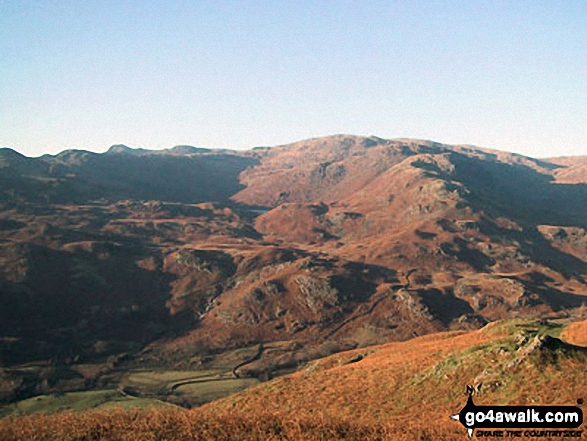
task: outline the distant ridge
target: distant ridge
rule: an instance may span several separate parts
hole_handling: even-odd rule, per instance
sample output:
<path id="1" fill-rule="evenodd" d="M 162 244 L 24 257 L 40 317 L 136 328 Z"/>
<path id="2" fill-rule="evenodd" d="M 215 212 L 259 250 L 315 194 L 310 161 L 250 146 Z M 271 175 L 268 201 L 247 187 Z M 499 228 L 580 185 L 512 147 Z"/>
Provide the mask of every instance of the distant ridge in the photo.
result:
<path id="1" fill-rule="evenodd" d="M 16 157 L 25 158 L 25 156 L 13 149 L 8 147 L 3 147 L 1 148 L 0 149 L 0 157 L 7 157 L 5 158 L 12 157 Z"/>
<path id="2" fill-rule="evenodd" d="M 147 154 L 151 152 L 150 150 L 139 148 L 131 148 L 127 146 L 122 144 L 117 144 L 119 145 L 113 145 L 108 149 L 107 154 L 122 154 L 120 153 L 129 154 Z"/>
<path id="3" fill-rule="evenodd" d="M 186 145 L 179 145 L 175 146 L 170 149 L 165 149 L 173 153 L 181 154 L 185 154 L 202 153 L 212 152 L 213 150 L 209 148 L 205 148 L 197 147 Z"/>

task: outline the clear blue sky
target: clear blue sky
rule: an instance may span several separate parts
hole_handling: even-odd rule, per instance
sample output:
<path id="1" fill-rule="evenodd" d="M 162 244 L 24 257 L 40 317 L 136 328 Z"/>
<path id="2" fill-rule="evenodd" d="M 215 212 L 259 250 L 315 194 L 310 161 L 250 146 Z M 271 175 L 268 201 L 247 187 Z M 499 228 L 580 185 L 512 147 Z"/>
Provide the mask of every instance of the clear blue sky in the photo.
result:
<path id="1" fill-rule="evenodd" d="M 467 143 L 539 157 L 587 153 L 587 1 L 521 1 L 347 1 L 343 0 L 201 1 L 60 1 L 0 0 L 0 144 L 32 156 L 74 148 L 102 151 L 116 143 L 155 149 L 181 144 L 212 147 L 240 148 L 279 144 L 336 133 L 423 138 L 449 143 Z"/>

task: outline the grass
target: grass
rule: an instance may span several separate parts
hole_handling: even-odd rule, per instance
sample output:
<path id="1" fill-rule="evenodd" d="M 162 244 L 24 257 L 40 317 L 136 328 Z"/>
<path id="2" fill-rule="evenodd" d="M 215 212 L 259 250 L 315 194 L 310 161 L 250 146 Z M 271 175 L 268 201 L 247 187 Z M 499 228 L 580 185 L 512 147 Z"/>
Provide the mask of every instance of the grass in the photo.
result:
<path id="1" fill-rule="evenodd" d="M 133 372 L 123 378 L 121 384 L 131 395 L 137 393 L 142 396 L 163 397 L 168 401 L 191 407 L 205 403 L 243 390 L 260 382 L 255 378 L 234 379 L 231 373 L 214 370 L 190 371 L 162 371 L 147 371 Z"/>
<path id="2" fill-rule="evenodd" d="M 235 379 L 230 372 L 213 369 L 208 370 L 141 370 L 131 371 L 122 375 L 118 382 L 118 389 L 115 385 L 106 390 L 98 390 L 78 392 L 56 393 L 40 395 L 0 407 L 0 416 L 7 416 L 11 414 L 29 414 L 37 412 L 43 412 L 52 413 L 65 410 L 80 411 L 111 406 L 120 407 L 138 407 L 161 406 L 171 403 L 185 407 L 193 407 L 243 390 L 260 382 L 253 378 Z"/>
<path id="3" fill-rule="evenodd" d="M 206 403 L 246 389 L 259 383 L 258 379 L 250 378 L 244 378 L 242 379 L 228 379 L 216 381 L 212 381 L 201 383 L 192 383 L 179 386 L 175 391 L 180 397 L 188 399 L 191 403 L 200 404 Z"/>
<path id="4" fill-rule="evenodd" d="M 144 371 L 133 371 L 123 377 L 121 381 L 121 386 L 139 390 L 144 394 L 157 394 L 172 390 L 174 386 L 183 382 L 192 380 L 197 381 L 208 381 L 215 382 L 222 378 L 231 377 L 230 373 L 215 370 L 195 371 L 156 370 L 146 370 Z"/>
<path id="5" fill-rule="evenodd" d="M 93 409 L 111 407 L 122 407 L 127 408 L 134 407 L 143 408 L 152 407 L 173 406 L 156 399 L 130 397 L 117 390 L 101 390 L 99 391 L 93 391 L 73 392 L 49 395 L 42 395 L 20 401 L 0 408 L 0 415 L 17 414 L 31 414 L 39 412 L 48 413 L 52 413 L 64 411 L 82 411 Z"/>
<path id="6" fill-rule="evenodd" d="M 461 440 L 467 438 L 464 429 L 448 417 L 460 410 L 466 401 L 465 386 L 481 382 L 485 385 L 475 404 L 547 404 L 572 405 L 580 398 L 587 399 L 587 359 L 582 356 L 584 349 L 569 346 L 539 347 L 536 351 L 547 353 L 546 357 L 533 357 L 532 345 L 538 335 L 567 335 L 566 330 L 544 322 L 518 320 L 495 323 L 478 331 L 449 332 L 425 336 L 408 341 L 341 353 L 314 362 L 305 370 L 252 387 L 244 391 L 194 409 L 95 410 L 79 413 L 64 412 L 51 415 L 40 414 L 0 419 L 0 440 L 88 440 L 97 439 L 120 440 L 390 440 Z M 194 385 L 178 387 L 187 391 Z M 556 357 L 549 357 L 550 352 L 556 352 Z"/>
<path id="7" fill-rule="evenodd" d="M 134 371 L 128 376 L 128 380 L 136 383 L 140 383 L 150 385 L 156 384 L 158 385 L 162 383 L 166 384 L 193 378 L 217 378 L 222 372 L 213 370 L 201 371 L 184 371 L 162 370 L 159 371 L 155 370 L 147 370 L 143 371 Z"/>
<path id="8" fill-rule="evenodd" d="M 562 333 L 561 332 L 561 337 L 572 344 L 580 346 L 587 347 L 587 321 L 583 321 L 579 322 L 573 323 L 566 327 Z"/>
<path id="9" fill-rule="evenodd" d="M 153 409 L 149 411 L 93 411 L 80 414 L 64 413 L 48 416 L 42 414 L 10 419 L 0 426 L 0 439 L 19 441 L 31 440 L 42 441 L 56 440 L 65 441 L 95 440 L 128 441 L 175 440 L 195 441 L 206 440 L 231 441 L 248 440 L 269 441 L 284 440 L 301 441 L 336 440 L 343 439 L 352 441 L 397 439 L 399 441 L 411 438 L 393 436 L 393 431 L 388 425 L 362 425 L 347 421 L 326 420 L 319 418 L 299 418 L 292 416 L 286 418 L 268 413 L 253 415 L 213 415 L 191 411 Z"/>
<path id="10" fill-rule="evenodd" d="M 312 414 L 332 418 L 350 418 L 372 420 L 381 422 L 395 418 L 412 418 L 413 409 L 432 414 L 442 409 L 442 415 L 458 410 L 462 405 L 466 385 L 484 383 L 480 403 L 510 404 L 539 403 L 573 404 L 579 397 L 587 397 L 587 369 L 582 357 L 575 353 L 561 354 L 554 363 L 550 360 L 535 360 L 531 356 L 523 357 L 522 347 L 527 347 L 535 336 L 561 332 L 558 326 L 539 322 L 521 321 L 496 323 L 479 331 L 443 333 L 417 338 L 407 342 L 389 344 L 377 347 L 360 361 L 348 365 L 343 362 L 362 351 L 338 354 L 315 363 L 312 368 L 253 388 L 235 396 L 206 405 L 215 409 L 240 408 L 254 412 L 271 402 L 282 411 L 294 414 Z M 520 339 L 520 334 L 527 334 L 525 339 Z M 310 396 L 311 400 L 301 399 Z"/>

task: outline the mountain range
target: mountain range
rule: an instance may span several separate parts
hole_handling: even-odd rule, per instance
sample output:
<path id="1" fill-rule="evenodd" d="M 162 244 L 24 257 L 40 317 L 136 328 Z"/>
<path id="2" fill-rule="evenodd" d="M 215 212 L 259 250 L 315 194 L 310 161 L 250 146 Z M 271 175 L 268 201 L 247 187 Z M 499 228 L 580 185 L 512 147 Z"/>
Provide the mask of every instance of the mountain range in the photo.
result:
<path id="1" fill-rule="evenodd" d="M 143 367 L 198 370 L 223 365 L 237 377 L 263 380 L 287 373 L 315 359 L 343 351 L 450 330 L 473 331 L 493 321 L 509 318 L 587 319 L 587 156 L 539 159 L 467 145 L 450 145 L 421 140 L 336 135 L 279 146 L 237 151 L 178 146 L 160 152 L 117 145 L 102 154 L 73 150 L 31 159 L 5 147 L 0 151 L 0 363 L 4 368 L 0 400 L 7 403 L 41 393 L 102 387 L 120 370 Z"/>

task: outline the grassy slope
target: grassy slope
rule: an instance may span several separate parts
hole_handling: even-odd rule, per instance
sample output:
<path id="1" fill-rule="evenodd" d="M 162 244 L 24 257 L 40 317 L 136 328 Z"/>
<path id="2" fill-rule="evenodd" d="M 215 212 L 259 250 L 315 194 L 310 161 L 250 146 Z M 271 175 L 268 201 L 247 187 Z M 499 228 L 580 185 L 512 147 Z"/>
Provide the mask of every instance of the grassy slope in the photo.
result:
<path id="1" fill-rule="evenodd" d="M 576 345 L 587 346 L 587 321 L 582 321 L 573 323 L 567 327 L 566 327 L 561 336 L 564 340 Z"/>
<path id="2" fill-rule="evenodd" d="M 215 400 L 240 391 L 259 382 L 256 378 L 245 378 L 239 379 L 233 378 L 232 373 L 216 370 L 193 371 L 150 370 L 130 371 L 122 377 L 118 389 L 97 390 L 40 395 L 5 405 L 0 407 L 0 416 L 31 414 L 39 412 L 52 413 L 69 410 L 74 411 L 82 411 L 115 407 L 134 408 L 163 407 L 177 407 L 172 404 L 189 407 Z"/>
<path id="3" fill-rule="evenodd" d="M 540 339 L 542 335 L 565 336 L 568 330 L 534 321 L 506 321 L 492 324 L 478 331 L 441 333 L 418 338 L 407 342 L 395 343 L 338 354 L 315 362 L 300 372 L 259 385 L 241 393 L 190 411 L 165 410 L 67 413 L 50 416 L 38 415 L 0 420 L 0 439 L 82 439 L 90 433 L 98 433 L 109 439 L 362 439 L 464 439 L 463 427 L 448 418 L 465 404 L 465 385 L 483 383 L 481 396 L 476 397 L 476 404 L 575 404 L 577 399 L 587 397 L 587 349 L 570 345 L 556 339 Z"/>
<path id="4" fill-rule="evenodd" d="M 540 325 L 535 322 L 509 321 L 490 325 L 478 331 L 441 333 L 422 337 L 413 340 L 339 354 L 316 362 L 301 372 L 266 383 L 235 396 L 209 404 L 207 408 L 222 409 L 236 408 L 243 412 L 254 412 L 273 403 L 279 413 L 317 415 L 327 418 L 351 418 L 356 420 L 403 423 L 413 418 L 415 412 L 435 416 L 429 419 L 428 424 L 435 420 L 442 424 L 446 416 L 459 410 L 464 403 L 465 385 L 483 383 L 482 395 L 477 398 L 478 404 L 574 404 L 577 398 L 587 397 L 587 352 L 581 348 L 531 349 L 537 334 L 558 335 L 560 328 Z M 311 401 L 300 398 L 312 396 Z"/>
<path id="5" fill-rule="evenodd" d="M 170 404 L 154 399 L 135 397 L 129 396 L 117 390 L 101 390 L 99 391 L 92 391 L 72 392 L 60 394 L 48 395 L 42 395 L 27 399 L 4 407 L 0 409 L 0 415 L 12 413 L 19 414 L 31 414 L 39 412 L 51 413 L 63 411 L 83 411 L 91 409 L 100 409 L 118 407 L 128 408 L 132 407 L 141 408 L 174 406 Z"/>

